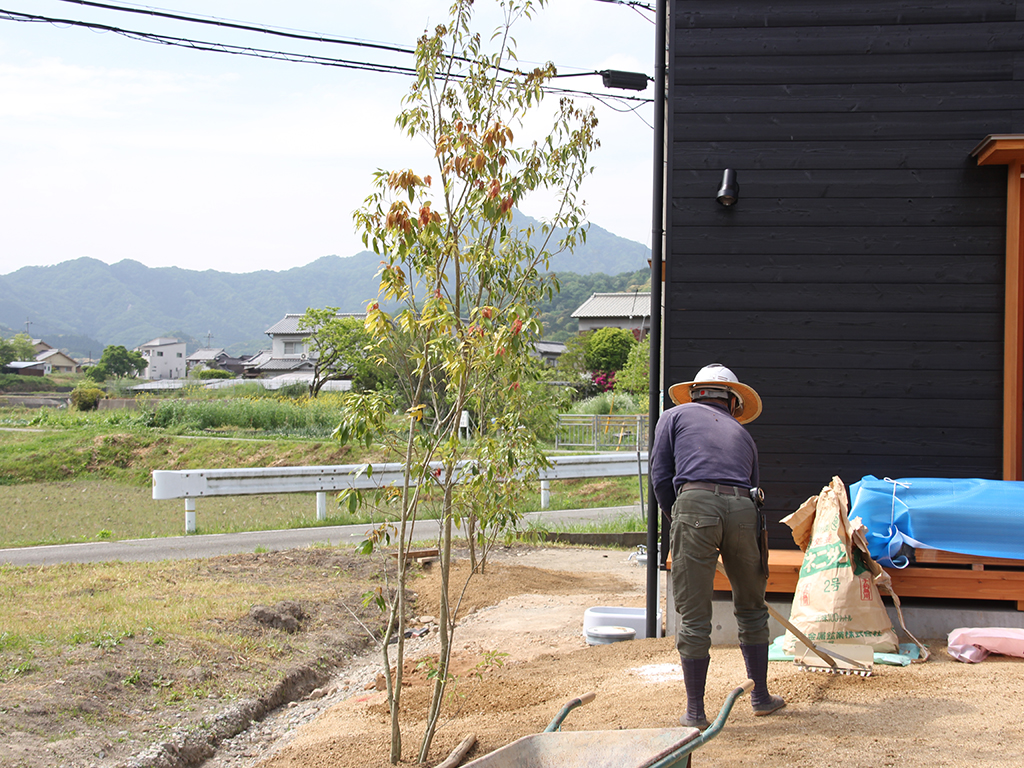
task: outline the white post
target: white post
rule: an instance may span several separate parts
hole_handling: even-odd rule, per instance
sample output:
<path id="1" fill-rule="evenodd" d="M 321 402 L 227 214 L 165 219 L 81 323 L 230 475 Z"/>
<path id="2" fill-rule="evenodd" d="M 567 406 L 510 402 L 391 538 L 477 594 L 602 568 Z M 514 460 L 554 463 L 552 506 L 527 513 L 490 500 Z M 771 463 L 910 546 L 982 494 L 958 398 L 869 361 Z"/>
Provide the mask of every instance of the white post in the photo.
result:
<path id="1" fill-rule="evenodd" d="M 186 533 L 195 533 L 196 529 L 195 502 L 194 498 L 189 497 L 185 499 L 185 508 L 186 512 L 185 517 L 185 525 Z"/>
<path id="2" fill-rule="evenodd" d="M 316 517 L 317 521 L 326 521 L 326 491 L 318 491 L 316 494 Z"/>
<path id="3" fill-rule="evenodd" d="M 541 509 L 548 509 L 550 502 L 550 480 L 541 480 Z"/>

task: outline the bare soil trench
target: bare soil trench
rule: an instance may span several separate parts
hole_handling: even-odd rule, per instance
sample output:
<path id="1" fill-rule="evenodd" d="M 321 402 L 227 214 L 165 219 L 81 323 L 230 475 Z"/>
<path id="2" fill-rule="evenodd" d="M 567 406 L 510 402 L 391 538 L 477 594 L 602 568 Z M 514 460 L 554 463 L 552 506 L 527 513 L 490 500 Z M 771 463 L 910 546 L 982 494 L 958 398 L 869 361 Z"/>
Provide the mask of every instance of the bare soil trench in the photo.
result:
<path id="1" fill-rule="evenodd" d="M 427 763 L 436 766 L 470 733 L 478 738 L 468 761 L 521 737 L 542 731 L 566 700 L 592 690 L 596 701 L 569 713 L 563 732 L 674 727 L 683 705 L 683 682 L 671 637 L 588 646 L 583 635 L 583 613 L 589 606 L 644 606 L 645 572 L 624 551 L 520 546 L 499 552 L 486 572 L 470 580 L 455 637 L 457 676 Z M 886 766 L 1002 766 L 1018 764 L 1024 743 L 1024 660 L 996 655 L 975 666 L 953 661 L 945 652 L 945 638 L 931 639 L 932 660 L 905 668 L 877 665 L 869 678 L 803 673 L 790 664 L 773 663 L 768 672 L 773 691 L 785 697 L 788 706 L 770 717 L 753 718 L 747 700 L 741 700 L 720 736 L 693 755 L 694 765 L 725 767 L 758 765 L 864 768 Z M 388 766 L 389 720 L 385 693 L 375 688 L 383 656 L 371 650 L 355 658 L 301 699 L 278 707 L 234 737 L 221 740 L 201 764 L 210 768 L 344 768 Z M 0 724 L 0 766 L 181 766 L 186 755 L 156 738 L 147 750 L 137 741 L 134 754 L 112 743 L 38 743 Z M 403 692 L 403 765 L 416 763 L 430 683 L 417 662 L 436 652 L 436 632 L 407 641 L 408 674 Z M 706 700 L 710 715 L 745 675 L 738 647 L 714 647 Z M 438 575 L 430 570 L 414 586 L 419 616 L 436 615 Z M 502 660 L 500 666 L 480 666 L 487 657 Z M 146 728 L 144 716 L 131 727 Z M 208 722 L 224 714 L 206 712 Z M 604 765 L 597 753 L 591 764 Z"/>

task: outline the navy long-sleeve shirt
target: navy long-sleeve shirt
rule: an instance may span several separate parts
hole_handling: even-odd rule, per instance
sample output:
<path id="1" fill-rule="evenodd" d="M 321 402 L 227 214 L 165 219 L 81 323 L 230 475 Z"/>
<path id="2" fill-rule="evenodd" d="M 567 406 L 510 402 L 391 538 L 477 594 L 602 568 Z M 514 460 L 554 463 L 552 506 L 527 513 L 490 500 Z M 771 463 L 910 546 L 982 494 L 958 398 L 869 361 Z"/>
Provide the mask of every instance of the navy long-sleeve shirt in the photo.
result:
<path id="1" fill-rule="evenodd" d="M 710 482 L 749 488 L 759 485 L 758 458 L 756 444 L 745 428 L 722 407 L 705 403 L 693 402 L 672 407 L 663 414 L 657 424 L 650 462 L 651 482 L 660 507 L 669 513 L 676 499 L 676 490 L 686 482 Z"/>

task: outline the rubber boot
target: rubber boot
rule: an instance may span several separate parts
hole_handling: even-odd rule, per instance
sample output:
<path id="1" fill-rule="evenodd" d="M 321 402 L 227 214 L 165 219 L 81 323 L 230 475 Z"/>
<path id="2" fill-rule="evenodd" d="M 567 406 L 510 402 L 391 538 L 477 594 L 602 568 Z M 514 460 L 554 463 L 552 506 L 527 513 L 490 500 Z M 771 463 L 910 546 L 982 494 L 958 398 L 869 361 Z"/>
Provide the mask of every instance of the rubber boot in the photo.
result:
<path id="1" fill-rule="evenodd" d="M 751 693 L 751 699 L 754 716 L 765 716 L 785 706 L 785 702 L 781 697 L 770 694 L 767 687 L 768 643 L 755 645 L 740 645 L 745 663 L 748 678 L 754 682 L 754 687 Z"/>
<path id="2" fill-rule="evenodd" d="M 687 701 L 686 713 L 679 718 L 682 725 L 703 730 L 709 726 L 704 707 L 704 697 L 706 681 L 710 660 L 710 656 L 703 659 L 693 659 L 681 658 Z"/>

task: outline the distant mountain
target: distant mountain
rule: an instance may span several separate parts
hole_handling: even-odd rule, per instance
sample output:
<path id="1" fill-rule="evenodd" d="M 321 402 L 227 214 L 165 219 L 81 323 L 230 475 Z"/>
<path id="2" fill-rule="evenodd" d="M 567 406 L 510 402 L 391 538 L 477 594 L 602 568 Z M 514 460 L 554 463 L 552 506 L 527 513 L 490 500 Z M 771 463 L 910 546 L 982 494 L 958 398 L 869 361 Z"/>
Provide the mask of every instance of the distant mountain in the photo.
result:
<path id="1" fill-rule="evenodd" d="M 287 313 L 302 313 L 309 307 L 337 306 L 344 312 L 361 312 L 377 292 L 378 255 L 365 251 L 350 257 L 326 256 L 304 266 L 282 271 L 261 271 L 241 274 L 173 268 L 151 268 L 130 259 L 109 265 L 95 259 L 81 258 L 46 267 L 26 267 L 0 278 L 0 324 L 16 331 L 31 319 L 31 335 L 68 350 L 73 356 L 99 355 L 104 345 L 119 344 L 132 348 L 158 336 L 175 335 L 190 342 L 189 351 L 208 342 L 237 354 L 268 347 L 264 331 Z M 552 259 L 551 271 L 588 275 L 596 273 L 614 275 L 646 269 L 650 249 L 591 225 L 586 242 L 573 253 L 560 255 Z"/>

